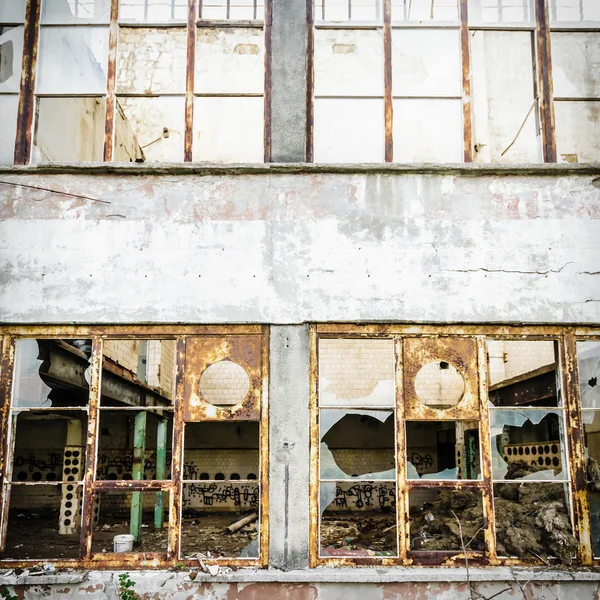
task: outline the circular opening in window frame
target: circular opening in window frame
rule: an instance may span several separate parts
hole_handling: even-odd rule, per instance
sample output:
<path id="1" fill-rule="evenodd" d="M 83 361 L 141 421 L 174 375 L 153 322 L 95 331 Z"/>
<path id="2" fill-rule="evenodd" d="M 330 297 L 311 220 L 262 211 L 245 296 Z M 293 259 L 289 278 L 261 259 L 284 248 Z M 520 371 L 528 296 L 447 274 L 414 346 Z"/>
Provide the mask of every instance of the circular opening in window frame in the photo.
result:
<path id="1" fill-rule="evenodd" d="M 228 409 L 241 404 L 247 397 L 251 389 L 251 380 L 246 370 L 238 363 L 229 359 L 224 359 L 208 366 L 201 374 L 198 381 L 198 391 L 203 399 L 209 404 L 218 408 Z"/>
<path id="2" fill-rule="evenodd" d="M 439 410 L 447 410 L 453 408 L 459 404 L 465 396 L 466 388 L 464 376 L 453 364 L 446 361 L 435 360 L 424 364 L 417 373 L 414 380 L 414 387 L 415 393 L 420 402 L 429 408 Z"/>

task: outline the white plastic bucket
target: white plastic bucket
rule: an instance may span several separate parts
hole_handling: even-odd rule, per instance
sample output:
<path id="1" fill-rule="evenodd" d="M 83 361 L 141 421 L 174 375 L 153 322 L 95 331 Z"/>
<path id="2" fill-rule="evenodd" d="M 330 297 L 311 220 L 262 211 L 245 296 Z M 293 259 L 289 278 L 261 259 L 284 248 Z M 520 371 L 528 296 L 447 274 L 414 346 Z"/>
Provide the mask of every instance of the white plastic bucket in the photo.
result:
<path id="1" fill-rule="evenodd" d="M 114 550 L 115 553 L 128 552 L 132 551 L 134 539 L 134 536 L 129 534 L 124 534 L 120 535 L 117 535 L 113 538 Z"/>

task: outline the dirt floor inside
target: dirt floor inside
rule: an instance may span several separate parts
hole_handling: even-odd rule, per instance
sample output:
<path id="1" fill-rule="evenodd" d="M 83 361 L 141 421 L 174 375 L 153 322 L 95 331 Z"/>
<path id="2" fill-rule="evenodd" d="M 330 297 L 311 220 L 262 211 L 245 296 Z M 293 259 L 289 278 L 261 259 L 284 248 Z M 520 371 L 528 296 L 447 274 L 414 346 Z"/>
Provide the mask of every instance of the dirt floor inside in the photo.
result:
<path id="1" fill-rule="evenodd" d="M 325 511 L 321 519 L 320 535 L 321 539 L 321 556 L 397 556 L 397 536 L 396 517 L 394 513 L 389 514 L 363 511 L 347 512 Z"/>
<path id="2" fill-rule="evenodd" d="M 20 511 L 9 516 L 6 550 L 0 557 L 4 559 L 37 559 L 41 560 L 64 559 L 75 559 L 79 557 L 80 534 L 62 535 L 58 533 L 58 513 L 53 511 L 42 512 Z M 258 556 L 258 537 L 257 522 L 247 525 L 237 532 L 232 534 L 225 533 L 225 528 L 248 514 L 227 512 L 228 513 L 207 513 L 184 516 L 182 524 L 182 557 L 196 558 L 197 553 L 214 557 L 247 557 L 252 558 Z M 114 535 L 129 534 L 129 522 L 127 513 L 119 513 L 111 515 L 103 515 L 103 522 L 97 525 L 93 535 L 92 553 L 112 552 Z M 133 551 L 167 553 L 168 527 L 166 522 L 163 529 L 155 529 L 152 525 L 142 526 L 142 541 L 134 546 Z M 152 513 L 144 513 L 144 524 L 151 523 Z"/>

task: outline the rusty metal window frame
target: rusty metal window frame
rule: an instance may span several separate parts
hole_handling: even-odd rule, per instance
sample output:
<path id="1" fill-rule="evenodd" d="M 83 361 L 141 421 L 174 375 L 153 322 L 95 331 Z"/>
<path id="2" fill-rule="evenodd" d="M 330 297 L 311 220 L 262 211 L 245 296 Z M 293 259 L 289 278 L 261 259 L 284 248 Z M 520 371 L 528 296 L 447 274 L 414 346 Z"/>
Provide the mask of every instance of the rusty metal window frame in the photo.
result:
<path id="1" fill-rule="evenodd" d="M 310 535 L 310 566 L 421 565 L 461 566 L 466 562 L 463 552 L 410 552 L 408 521 L 408 490 L 416 487 L 469 489 L 482 489 L 483 499 L 485 552 L 466 552 L 469 564 L 496 565 L 545 564 L 542 560 L 535 562 L 497 557 L 494 516 L 493 482 L 491 468 L 490 429 L 488 402 L 488 369 L 487 340 L 551 340 L 556 342 L 558 349 L 557 364 L 560 370 L 566 437 L 565 457 L 569 464 L 570 501 L 574 535 L 578 543 L 577 562 L 582 565 L 600 565 L 600 559 L 594 559 L 592 551 L 589 504 L 587 498 L 586 469 L 576 347 L 576 341 L 600 340 L 600 329 L 589 327 L 535 326 L 448 326 L 319 324 L 310 326 L 310 436 L 311 440 L 310 507 L 311 522 Z M 397 514 L 399 558 L 352 557 L 320 557 L 319 548 L 319 411 L 318 390 L 319 386 L 318 345 L 319 339 L 393 339 L 395 348 L 395 368 L 397 452 Z M 405 404 L 403 381 L 403 341 L 412 338 L 473 338 L 477 345 L 476 367 L 479 410 L 479 427 L 482 479 L 449 481 L 423 480 L 407 480 L 405 468 L 404 414 Z"/>
<path id="2" fill-rule="evenodd" d="M 113 161 L 115 137 L 116 87 L 117 52 L 120 27 L 177 27 L 186 28 L 187 33 L 186 66 L 186 92 L 176 95 L 185 96 L 184 162 L 193 162 L 192 154 L 194 98 L 203 94 L 194 93 L 195 49 L 197 27 L 223 28 L 248 27 L 261 28 L 264 32 L 265 47 L 264 60 L 264 90 L 259 96 L 264 98 L 264 162 L 271 162 L 271 52 L 272 0 L 264 0 L 264 19 L 258 19 L 257 4 L 254 0 L 254 19 L 250 21 L 229 20 L 223 21 L 201 19 L 199 9 L 201 0 L 188 0 L 187 22 L 160 23 L 140 22 L 121 22 L 119 18 L 119 0 L 110 0 L 110 20 L 108 24 L 72 23 L 65 24 L 60 27 L 105 27 L 109 28 L 107 83 L 105 93 L 86 95 L 106 98 L 103 156 L 104 163 Z M 14 157 L 14 165 L 26 165 L 31 164 L 37 96 L 35 92 L 38 52 L 41 27 L 56 27 L 56 24 L 41 25 L 41 8 L 43 0 L 27 0 L 24 29 L 24 41 Z M 52 94 L 51 97 L 73 98 L 83 96 L 87 94 Z M 256 96 L 256 94 L 233 94 L 233 96 Z M 218 94 L 220 98 L 232 94 Z M 230 7 L 230 0 L 226 0 L 226 6 Z"/>
<path id="3" fill-rule="evenodd" d="M 126 326 L 10 326 L 0 327 L 2 339 L 0 362 L 0 490 L 2 490 L 0 508 L 0 547 L 4 548 L 7 533 L 9 499 L 3 492 L 11 483 L 6 479 L 10 469 L 11 448 L 14 441 L 9 431 L 9 421 L 11 413 L 16 344 L 18 339 L 63 339 L 84 338 L 92 340 L 88 405 L 87 440 L 85 455 L 85 473 L 83 479 L 83 502 L 79 559 L 43 560 L 61 568 L 125 568 L 129 569 L 171 567 L 180 564 L 197 567 L 199 561 L 179 558 L 182 516 L 184 395 L 186 367 L 186 341 L 206 337 L 229 338 L 260 337 L 259 358 L 260 380 L 258 386 L 257 420 L 259 424 L 259 472 L 260 476 L 259 551 L 258 558 L 205 558 L 204 563 L 224 566 L 265 568 L 268 563 L 269 526 L 268 431 L 269 328 L 261 325 L 191 326 Z M 176 339 L 176 367 L 171 476 L 170 480 L 98 480 L 96 476 L 103 351 L 104 340 L 135 340 Z M 92 553 L 92 539 L 94 523 L 94 494 L 108 491 L 137 492 L 162 491 L 169 492 L 168 516 L 169 520 L 167 553 L 134 552 L 118 554 L 110 553 Z M 0 560 L 0 567 L 25 568 L 40 563 L 39 559 Z M 208 420 L 216 421 L 238 421 L 239 417 L 231 411 L 217 411 L 217 417 Z M 30 485 L 47 485 L 44 481 Z"/>
<path id="4" fill-rule="evenodd" d="M 557 163 L 553 90 L 552 81 L 552 64 L 550 46 L 550 19 L 548 7 L 549 0 L 534 0 L 535 23 L 530 26 L 514 25 L 473 25 L 469 23 L 468 8 L 469 0 L 459 0 L 459 23 L 450 27 L 460 29 L 460 36 L 462 71 L 463 147 L 464 163 L 474 162 L 472 93 L 471 85 L 470 32 L 477 30 L 520 31 L 530 31 L 533 37 L 534 59 L 534 67 L 532 71 L 532 83 L 539 99 L 537 103 L 541 130 L 541 138 L 543 163 Z M 408 28 L 427 29 L 448 28 L 448 24 L 431 22 L 421 25 L 392 21 L 391 6 L 392 0 L 383 0 L 383 23 L 375 25 L 384 31 L 383 53 L 384 59 L 385 139 L 385 162 L 393 162 L 392 51 L 391 33 L 393 28 Z M 365 24 L 348 21 L 339 23 L 319 22 L 315 18 L 316 0 L 307 0 L 308 29 L 307 50 L 307 83 L 308 87 L 306 100 L 307 120 L 305 153 L 307 162 L 314 162 L 314 105 L 315 101 L 314 80 L 315 59 L 314 54 L 314 45 L 315 29 L 350 29 L 365 28 Z M 425 99 L 437 98 L 432 96 L 419 97 Z M 552 27 L 553 31 L 557 30 L 562 28 Z M 324 8 L 326 0 L 322 0 Z M 373 28 L 372 22 L 368 27 Z"/>

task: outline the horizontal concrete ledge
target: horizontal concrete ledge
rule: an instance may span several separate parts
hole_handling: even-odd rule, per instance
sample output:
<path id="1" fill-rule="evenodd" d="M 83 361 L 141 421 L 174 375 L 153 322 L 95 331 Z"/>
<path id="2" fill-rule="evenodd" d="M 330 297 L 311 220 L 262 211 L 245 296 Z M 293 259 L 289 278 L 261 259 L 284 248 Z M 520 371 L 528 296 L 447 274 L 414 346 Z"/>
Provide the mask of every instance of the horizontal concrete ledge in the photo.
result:
<path id="1" fill-rule="evenodd" d="M 221 575 L 213 576 L 197 573 L 194 583 L 361 583 L 443 583 L 454 582 L 463 583 L 467 581 L 467 571 L 463 568 L 422 567 L 408 568 L 403 567 L 389 568 L 359 567 L 355 568 L 320 568 L 289 571 L 246 569 L 225 572 Z M 588 570 L 577 571 L 497 567 L 469 569 L 469 580 L 473 582 L 508 582 L 512 581 L 553 582 L 600 582 L 600 571 Z M 104 574 L 107 578 L 115 571 L 82 571 L 54 574 L 18 576 L 14 575 L 4 576 L 0 575 L 0 585 L 57 585 L 82 583 L 92 572 L 102 579 Z M 176 572 L 165 570 L 148 570 L 144 571 L 128 570 L 129 574 L 133 581 L 146 580 L 184 582 L 190 583 L 189 571 Z"/>
<path id="2" fill-rule="evenodd" d="M 474 176 L 485 175 L 556 176 L 579 175 L 600 175 L 600 163 L 575 164 L 571 163 L 549 164 L 481 164 L 477 163 L 443 164 L 397 164 L 393 163 L 353 164 L 276 163 L 256 164 L 169 163 L 49 163 L 49 164 L 18 166 L 0 166 L 0 175 L 67 174 L 112 175 L 202 175 L 206 176 L 225 175 L 296 174 L 318 174 L 322 173 L 335 174 L 418 174 Z"/>

